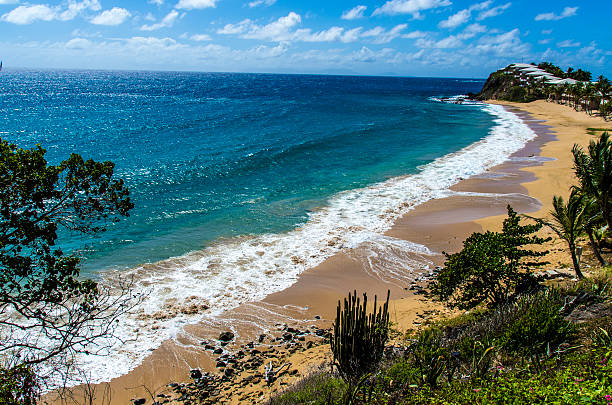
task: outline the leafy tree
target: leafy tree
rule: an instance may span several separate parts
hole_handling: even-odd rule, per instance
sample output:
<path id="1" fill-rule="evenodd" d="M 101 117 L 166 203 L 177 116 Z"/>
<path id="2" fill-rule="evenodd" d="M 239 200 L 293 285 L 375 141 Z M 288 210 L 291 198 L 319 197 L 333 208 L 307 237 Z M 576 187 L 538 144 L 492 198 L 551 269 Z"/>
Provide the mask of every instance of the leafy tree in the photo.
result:
<path id="1" fill-rule="evenodd" d="M 66 253 L 56 246 L 59 229 L 85 234 L 93 234 L 103 231 L 110 222 L 118 221 L 133 208 L 129 193 L 122 180 L 113 177 L 114 163 L 85 160 L 75 153 L 58 165 L 49 165 L 45 159 L 45 150 L 39 146 L 31 149 L 22 149 L 0 138 L 0 335 L 0 357 L 12 356 L 24 365 L 34 365 L 78 351 L 86 351 L 85 346 L 101 336 L 107 336 L 116 317 L 129 305 L 129 295 L 121 297 L 121 291 L 113 293 L 99 286 L 94 281 L 79 279 L 79 257 Z"/>
<path id="2" fill-rule="evenodd" d="M 450 300 L 450 305 L 464 309 L 472 308 L 484 302 L 492 306 L 496 306 L 507 301 L 514 296 L 537 286 L 537 278 L 528 270 L 545 264 L 537 259 L 549 253 L 545 251 L 538 251 L 522 248 L 527 245 L 539 245 L 551 239 L 538 237 L 533 234 L 541 229 L 542 224 L 520 225 L 520 216 L 508 205 L 508 217 L 504 220 L 502 232 L 474 233 L 467 238 L 461 251 L 452 255 L 445 252 L 446 260 L 444 267 L 430 285 L 433 295 L 442 300 Z"/>
<path id="3" fill-rule="evenodd" d="M 601 213 L 604 220 L 608 224 L 608 229 L 612 229 L 612 217 L 610 195 L 612 188 L 612 143 L 607 132 L 603 132 L 599 140 L 590 142 L 587 153 L 578 145 L 574 145 L 572 151 L 574 159 L 574 167 L 576 176 L 579 182 L 578 188 L 582 194 L 594 199 L 599 207 Z"/>
<path id="4" fill-rule="evenodd" d="M 590 82 L 592 77 L 592 76 L 591 72 L 585 71 L 581 69 L 571 72 L 568 68 L 568 77 L 569 77 L 575 80 L 583 82 Z"/>

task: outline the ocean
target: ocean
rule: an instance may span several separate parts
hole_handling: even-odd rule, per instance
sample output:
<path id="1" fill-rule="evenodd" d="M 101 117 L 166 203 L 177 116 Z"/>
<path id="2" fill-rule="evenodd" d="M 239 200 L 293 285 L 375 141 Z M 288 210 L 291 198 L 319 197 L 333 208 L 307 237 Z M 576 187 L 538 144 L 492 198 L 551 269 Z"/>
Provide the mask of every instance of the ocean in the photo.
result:
<path id="1" fill-rule="evenodd" d="M 0 136 L 22 147 L 44 146 L 49 163 L 58 163 L 74 152 L 86 158 L 114 161 L 116 175 L 125 180 L 135 206 L 128 219 L 112 225 L 106 233 L 88 238 L 63 232 L 60 246 L 83 257 L 83 275 L 111 284 L 118 276 L 135 278 L 137 290 L 147 293 L 137 313 L 123 318 L 117 332 L 124 340 L 101 361 L 93 356 L 82 356 L 81 363 L 95 381 L 105 381 L 129 371 L 165 339 L 176 337 L 184 325 L 212 318 L 242 302 L 258 300 L 295 282 L 300 273 L 338 252 L 365 243 L 385 244 L 416 253 L 429 254 L 424 246 L 382 237 L 396 219 L 423 201 L 447 195 L 452 184 L 499 164 L 536 135 L 517 117 L 498 106 L 475 103 L 453 103 L 443 98 L 479 91 L 485 80 L 457 79 L 214 73 L 4 70 L 0 76 Z M 187 300 L 210 307 L 199 313 L 172 312 L 172 317 L 154 316 Z M 400 283 L 406 275 L 395 274 Z"/>

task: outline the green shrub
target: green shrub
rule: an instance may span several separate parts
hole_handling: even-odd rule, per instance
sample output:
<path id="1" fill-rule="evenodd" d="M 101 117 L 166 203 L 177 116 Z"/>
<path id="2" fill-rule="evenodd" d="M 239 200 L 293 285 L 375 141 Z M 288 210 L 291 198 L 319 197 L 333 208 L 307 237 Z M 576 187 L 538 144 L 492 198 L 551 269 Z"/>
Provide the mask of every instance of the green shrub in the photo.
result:
<path id="1" fill-rule="evenodd" d="M 548 349 L 555 350 L 557 346 L 568 338 L 573 329 L 570 323 L 563 318 L 559 311 L 563 302 L 558 290 L 550 289 L 533 294 L 521 297 L 512 305 L 515 315 L 514 321 L 509 324 L 501 339 L 501 345 L 506 351 L 523 355 L 538 356 Z"/>
<path id="2" fill-rule="evenodd" d="M 531 273 L 535 268 L 547 264 L 537 259 L 549 253 L 527 249 L 528 245 L 540 245 L 549 240 L 534 235 L 542 228 L 541 224 L 520 225 L 520 216 L 508 205 L 508 217 L 504 220 L 502 232 L 474 233 L 467 238 L 461 251 L 452 255 L 445 253 L 446 259 L 444 267 L 430 285 L 433 295 L 442 300 L 448 300 L 449 305 L 464 309 L 471 309 L 484 302 L 493 307 L 501 305 L 516 295 L 534 290 L 538 285 L 538 279 Z"/>
<path id="3" fill-rule="evenodd" d="M 417 338 L 408 348 L 408 355 L 410 360 L 418 372 L 416 375 L 416 381 L 420 386 L 425 384 L 436 387 L 440 378 L 446 369 L 448 360 L 448 351 L 443 345 L 443 341 L 444 335 L 442 330 L 438 328 L 428 328 L 418 334 Z"/>

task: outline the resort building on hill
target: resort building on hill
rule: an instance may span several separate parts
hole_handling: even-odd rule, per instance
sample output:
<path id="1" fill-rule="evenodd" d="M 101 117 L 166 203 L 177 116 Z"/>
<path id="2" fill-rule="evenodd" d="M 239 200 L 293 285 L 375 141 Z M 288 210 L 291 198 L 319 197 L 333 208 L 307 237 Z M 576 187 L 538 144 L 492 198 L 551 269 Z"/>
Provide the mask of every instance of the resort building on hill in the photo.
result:
<path id="1" fill-rule="evenodd" d="M 509 66 L 521 80 L 527 82 L 531 78 L 539 81 L 543 79 L 548 84 L 558 85 L 569 84 L 573 85 L 579 81 L 569 78 L 564 79 L 555 76 L 535 66 L 530 64 L 518 63 L 514 63 Z"/>

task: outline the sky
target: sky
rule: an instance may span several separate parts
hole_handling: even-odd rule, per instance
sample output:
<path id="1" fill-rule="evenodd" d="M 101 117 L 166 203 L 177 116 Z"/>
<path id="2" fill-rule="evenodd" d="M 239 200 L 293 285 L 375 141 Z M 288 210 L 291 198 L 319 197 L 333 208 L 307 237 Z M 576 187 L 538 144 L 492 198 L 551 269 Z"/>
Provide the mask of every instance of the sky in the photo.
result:
<path id="1" fill-rule="evenodd" d="M 18 0 L 0 0 L 0 55 L 5 67 L 88 69 L 153 70 L 338 74 L 484 78 L 491 72 L 512 63 L 549 61 L 566 68 L 570 66 L 592 71 L 596 75 L 612 76 L 612 29 L 610 25 L 612 1 L 606 0 L 510 0 L 309 0 L 72 0 L 43 2 Z"/>

